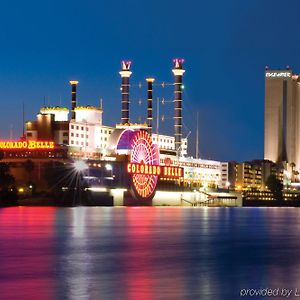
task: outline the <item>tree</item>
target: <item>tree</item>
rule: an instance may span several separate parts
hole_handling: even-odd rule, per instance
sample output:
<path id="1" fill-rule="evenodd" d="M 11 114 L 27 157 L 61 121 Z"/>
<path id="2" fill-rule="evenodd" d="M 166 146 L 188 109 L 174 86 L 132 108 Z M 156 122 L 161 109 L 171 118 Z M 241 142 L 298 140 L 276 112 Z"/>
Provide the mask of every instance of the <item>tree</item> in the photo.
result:
<path id="1" fill-rule="evenodd" d="M 266 184 L 271 192 L 272 192 L 274 199 L 277 200 L 283 201 L 283 185 L 282 183 L 275 175 L 271 174 L 268 178 L 266 182 Z"/>
<path id="2" fill-rule="evenodd" d="M 25 170 L 28 174 L 28 180 L 30 183 L 31 179 L 31 176 L 33 171 L 35 167 L 35 165 L 33 161 L 29 159 L 25 161 L 24 164 L 24 168 Z"/>
<path id="3" fill-rule="evenodd" d="M 298 175 L 299 177 L 299 172 L 298 171 L 294 171 L 295 178 L 294 179 L 297 183 L 299 180 Z"/>
<path id="4" fill-rule="evenodd" d="M 13 176 L 9 173 L 10 169 L 8 164 L 4 163 L 0 163 L 0 206 L 3 205 L 9 205 L 16 204 L 17 196 L 17 194 L 16 190 L 14 186 L 15 180 Z"/>
<path id="5" fill-rule="evenodd" d="M 2 190 L 7 189 L 12 186 L 15 182 L 15 181 L 14 177 L 10 174 L 9 173 L 10 169 L 8 164 L 4 163 L 0 163 L 0 189 Z"/>
<path id="6" fill-rule="evenodd" d="M 295 169 L 296 164 L 293 162 L 290 163 L 291 169 L 291 180 L 294 181 Z"/>

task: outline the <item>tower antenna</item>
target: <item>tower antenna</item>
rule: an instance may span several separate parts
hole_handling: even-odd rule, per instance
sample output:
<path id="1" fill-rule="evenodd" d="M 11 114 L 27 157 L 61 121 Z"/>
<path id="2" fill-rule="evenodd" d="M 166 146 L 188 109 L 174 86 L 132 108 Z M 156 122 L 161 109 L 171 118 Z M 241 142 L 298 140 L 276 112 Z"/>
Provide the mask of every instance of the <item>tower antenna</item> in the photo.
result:
<path id="1" fill-rule="evenodd" d="M 197 120 L 196 124 L 197 128 L 196 126 L 196 159 L 200 158 L 199 157 L 199 113 L 197 110 L 197 118 L 196 122 Z"/>

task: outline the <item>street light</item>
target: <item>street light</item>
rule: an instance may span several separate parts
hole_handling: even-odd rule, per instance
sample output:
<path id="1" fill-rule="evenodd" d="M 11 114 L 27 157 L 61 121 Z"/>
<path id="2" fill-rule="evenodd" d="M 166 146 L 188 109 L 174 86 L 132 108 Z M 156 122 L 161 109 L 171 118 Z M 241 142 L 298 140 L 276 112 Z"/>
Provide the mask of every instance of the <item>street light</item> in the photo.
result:
<path id="1" fill-rule="evenodd" d="M 73 164 L 75 170 L 80 173 L 86 170 L 87 168 L 88 170 L 88 165 L 82 160 L 76 160 Z"/>
<path id="2" fill-rule="evenodd" d="M 110 164 L 106 164 L 105 167 L 107 171 L 112 171 L 112 165 Z"/>
<path id="3" fill-rule="evenodd" d="M 78 177 L 78 183 L 79 193 L 78 198 L 79 200 L 79 204 L 81 204 L 81 198 L 82 180 L 82 175 L 84 171 L 88 169 L 88 164 L 82 160 L 75 160 L 73 164 L 74 169 L 79 176 Z"/>

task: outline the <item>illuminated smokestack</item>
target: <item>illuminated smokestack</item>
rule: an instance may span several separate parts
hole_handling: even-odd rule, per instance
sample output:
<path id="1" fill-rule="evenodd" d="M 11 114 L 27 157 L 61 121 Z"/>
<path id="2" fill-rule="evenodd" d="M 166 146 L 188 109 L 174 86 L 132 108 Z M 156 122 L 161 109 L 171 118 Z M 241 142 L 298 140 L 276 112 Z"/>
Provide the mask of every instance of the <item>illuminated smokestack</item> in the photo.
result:
<path id="1" fill-rule="evenodd" d="M 72 80 L 70 82 L 72 88 L 72 92 L 71 109 L 71 119 L 74 120 L 75 120 L 75 109 L 77 105 L 76 89 L 77 85 L 80 82 Z"/>
<path id="2" fill-rule="evenodd" d="M 172 70 L 173 73 L 175 78 L 174 89 L 174 102 L 175 114 L 174 118 L 175 140 L 175 150 L 180 154 L 181 143 L 182 135 L 182 93 L 183 85 L 182 83 L 183 75 L 185 71 L 183 68 L 183 64 L 184 60 L 182 59 L 174 59 L 173 62 L 174 66 Z"/>
<path id="3" fill-rule="evenodd" d="M 128 124 L 129 122 L 129 89 L 130 85 L 129 83 L 129 79 L 132 73 L 130 70 L 131 62 L 132 61 L 122 61 L 121 65 L 122 69 L 119 73 L 121 76 L 122 81 L 121 82 L 122 105 L 121 118 L 121 124 Z"/>
<path id="4" fill-rule="evenodd" d="M 153 82 L 156 80 L 153 78 L 146 78 L 147 84 L 147 117 L 148 133 L 151 134 L 152 132 L 152 121 L 153 117 L 152 112 L 153 104 L 152 106 L 153 100 Z"/>

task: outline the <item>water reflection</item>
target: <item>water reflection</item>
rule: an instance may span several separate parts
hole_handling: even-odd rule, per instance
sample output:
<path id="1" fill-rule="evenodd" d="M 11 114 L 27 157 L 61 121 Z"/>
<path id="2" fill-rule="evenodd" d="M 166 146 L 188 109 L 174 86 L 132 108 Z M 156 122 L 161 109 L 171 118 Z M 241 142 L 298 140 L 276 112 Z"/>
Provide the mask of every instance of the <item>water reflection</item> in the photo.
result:
<path id="1" fill-rule="evenodd" d="M 0 299 L 41 299 L 41 295 L 46 299 L 54 299 L 55 283 L 55 272 L 53 264 L 53 243 L 54 233 L 53 228 L 55 208 L 7 208 L 5 209 L 0 209 L 0 289 Z"/>
<path id="2" fill-rule="evenodd" d="M 176 208 L 107 208 L 95 207 L 59 208 L 16 207 L 0 209 L 0 299 L 171 299 L 240 299 L 239 292 L 241 288 L 300 288 L 300 261 L 299 256 L 300 210 L 284 208 L 237 208 L 233 209 L 223 208 L 186 209 Z"/>

